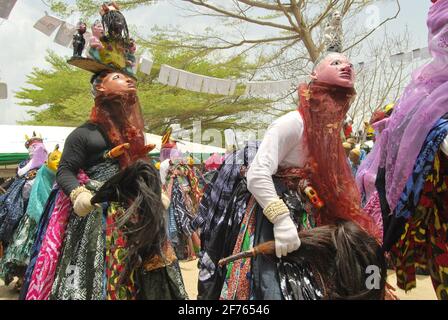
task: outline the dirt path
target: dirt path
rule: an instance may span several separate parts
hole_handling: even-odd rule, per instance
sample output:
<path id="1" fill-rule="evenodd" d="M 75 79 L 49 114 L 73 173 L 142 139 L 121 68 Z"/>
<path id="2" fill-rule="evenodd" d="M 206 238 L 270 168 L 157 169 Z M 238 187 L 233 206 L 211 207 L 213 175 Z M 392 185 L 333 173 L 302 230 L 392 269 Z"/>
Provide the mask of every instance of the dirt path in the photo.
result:
<path id="1" fill-rule="evenodd" d="M 403 290 L 397 289 L 396 294 L 402 300 L 435 300 L 436 296 L 433 289 L 430 278 L 427 276 L 417 276 L 417 288 L 407 293 L 406 294 Z M 197 285 L 198 277 L 197 260 L 192 261 L 181 261 L 180 264 L 186 290 L 191 300 L 195 300 L 197 296 Z M 14 282 L 8 286 L 4 286 L 4 284 L 0 279 L 0 300 L 14 300 L 18 299 L 18 292 L 14 288 Z M 394 286 L 396 286 L 396 277 L 394 272 L 390 271 L 388 277 L 388 282 Z"/>
<path id="2" fill-rule="evenodd" d="M 3 281 L 1 279 L 0 282 L 0 300 L 17 300 L 19 296 L 19 295 L 18 291 L 14 288 L 14 283 L 12 283 L 8 286 L 5 286 Z"/>
<path id="3" fill-rule="evenodd" d="M 396 295 L 402 300 L 435 300 L 437 299 L 429 276 L 417 276 L 417 288 L 406 293 L 406 292 L 397 288 Z M 190 299 L 194 300 L 197 296 L 197 283 L 198 279 L 197 260 L 193 261 L 187 262 L 180 262 L 182 272 L 186 289 Z M 396 274 L 392 271 L 388 271 L 388 283 L 396 287 Z"/>

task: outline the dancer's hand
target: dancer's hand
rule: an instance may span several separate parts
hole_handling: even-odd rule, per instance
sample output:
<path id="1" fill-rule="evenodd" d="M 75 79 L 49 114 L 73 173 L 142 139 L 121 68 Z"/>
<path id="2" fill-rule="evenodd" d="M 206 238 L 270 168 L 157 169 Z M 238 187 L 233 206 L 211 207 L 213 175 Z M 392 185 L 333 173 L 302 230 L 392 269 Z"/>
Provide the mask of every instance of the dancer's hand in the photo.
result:
<path id="1" fill-rule="evenodd" d="M 72 191 L 71 195 L 70 193 L 70 198 L 73 204 L 73 208 L 75 213 L 79 216 L 82 217 L 86 216 L 89 212 L 93 210 L 94 206 L 91 202 L 91 200 L 93 196 L 91 192 L 86 188 L 83 186 L 81 186 Z"/>
<path id="2" fill-rule="evenodd" d="M 274 230 L 275 246 L 276 255 L 279 259 L 282 256 L 286 256 L 287 254 L 296 250 L 300 247 L 301 242 L 298 233 L 297 229 L 295 225 L 290 216 L 289 212 L 278 216 L 273 220 L 274 227 L 273 232 Z"/>
<path id="3" fill-rule="evenodd" d="M 122 155 L 125 151 L 126 150 L 130 148 L 130 144 L 129 143 L 126 143 L 119 145 L 110 150 L 106 155 L 107 158 L 116 158 Z"/>

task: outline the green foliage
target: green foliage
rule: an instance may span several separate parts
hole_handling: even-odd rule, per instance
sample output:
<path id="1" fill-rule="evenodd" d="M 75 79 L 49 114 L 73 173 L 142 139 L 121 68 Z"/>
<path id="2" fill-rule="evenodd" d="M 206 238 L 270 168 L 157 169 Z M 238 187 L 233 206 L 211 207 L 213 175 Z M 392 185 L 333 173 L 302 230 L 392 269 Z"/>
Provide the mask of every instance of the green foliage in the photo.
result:
<path id="1" fill-rule="evenodd" d="M 63 17 L 67 17 L 74 12 L 79 12 L 87 19 L 98 15 L 99 8 L 101 4 L 108 1 L 100 0 L 76 0 L 73 5 L 68 5 L 69 0 L 49 0 L 45 1 L 53 12 Z M 116 1 L 119 5 L 121 10 L 128 9 L 132 9 L 144 5 L 151 5 L 157 1 L 153 0 L 124 0 L 120 1 Z"/>
<path id="2" fill-rule="evenodd" d="M 245 87 L 238 85 L 235 96 L 226 96 L 197 93 L 160 84 L 155 81 L 159 73 L 161 64 L 166 64 L 199 74 L 226 79 L 240 79 L 248 77 L 250 72 L 254 69 L 254 65 L 248 63 L 243 55 L 226 58 L 208 50 L 200 50 L 182 47 L 182 40 L 175 41 L 169 39 L 162 33 L 148 40 L 139 42 L 140 50 L 146 49 L 150 52 L 155 62 L 150 75 L 138 74 L 138 93 L 148 131 L 161 134 L 170 124 L 179 123 L 184 128 L 189 128 L 193 125 L 193 121 L 201 121 L 202 130 L 210 128 L 223 129 L 231 127 L 244 129 L 257 128 L 261 125 L 257 119 L 259 114 L 271 109 L 272 101 L 264 99 L 246 99 L 241 97 Z M 64 59 L 49 51 L 47 61 L 51 66 L 50 70 L 35 69 L 28 77 L 27 83 L 31 87 L 23 88 L 16 94 L 17 98 L 22 99 L 21 105 L 39 107 L 46 106 L 46 110 L 30 112 L 35 117 L 27 124 L 67 126 L 78 126 L 88 119 L 93 102 L 90 92 L 90 72 L 69 66 Z"/>

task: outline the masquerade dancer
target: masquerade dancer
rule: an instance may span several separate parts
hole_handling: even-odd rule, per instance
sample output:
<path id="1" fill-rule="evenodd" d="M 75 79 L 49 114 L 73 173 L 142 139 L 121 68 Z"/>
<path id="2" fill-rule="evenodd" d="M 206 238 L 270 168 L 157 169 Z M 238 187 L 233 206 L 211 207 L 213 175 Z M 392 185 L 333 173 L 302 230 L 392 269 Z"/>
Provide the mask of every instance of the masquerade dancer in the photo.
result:
<path id="1" fill-rule="evenodd" d="M 16 288 L 20 288 L 26 268 L 29 262 L 31 248 L 35 240 L 36 231 L 46 202 L 49 196 L 55 181 L 57 168 L 59 164 L 61 153 L 57 144 L 53 152 L 50 153 L 46 162 L 37 172 L 31 191 L 26 211 L 17 228 L 14 232 L 11 242 L 6 251 L 4 256 L 0 262 L 0 275 L 4 280 L 6 285 L 13 281 L 15 276 L 19 278 Z"/>
<path id="2" fill-rule="evenodd" d="M 127 73 L 123 64 L 129 40 L 124 18 L 114 3 L 102 5 L 101 11 L 105 33 L 101 40 L 103 47 L 98 47 L 100 60 L 74 57 L 68 62 L 94 73 L 91 82 L 95 103 L 88 122 L 74 130 L 67 138 L 56 178 L 59 188 L 47 204 L 40 223 L 21 297 L 28 299 L 83 299 L 87 300 L 116 299 L 183 299 L 187 297 L 176 258 L 163 230 L 163 214 L 159 179 L 151 165 L 144 165 L 140 162 L 150 163 L 147 154 L 156 146 L 145 145 L 144 126 L 134 75 Z M 100 189 L 101 185 L 110 180 L 111 190 Z M 93 197 L 98 190 L 104 192 L 103 196 Z M 125 178 L 134 176 L 136 185 Z"/>
<path id="3" fill-rule="evenodd" d="M 416 286 L 415 274 L 417 267 L 428 270 L 438 299 L 448 299 L 448 195 L 447 191 L 448 181 L 447 137 L 448 131 L 448 0 L 437 0 L 430 8 L 427 21 L 429 33 L 429 50 L 433 60 L 414 72 L 411 83 L 406 87 L 400 100 L 396 103 L 392 115 L 381 122 L 381 133 L 372 151 L 358 170 L 357 182 L 360 189 L 370 193 L 367 205 L 380 206 L 384 228 L 384 250 L 390 252 L 391 260 L 397 272 L 397 284 L 401 289 L 410 290 Z M 371 177 L 376 177 L 374 188 Z"/>
<path id="4" fill-rule="evenodd" d="M 44 163 L 48 155 L 41 136 L 33 132 L 33 136 L 31 138 L 26 135 L 26 139 L 25 146 L 29 153 L 29 159 L 19 164 L 16 177 L 12 181 L 10 185 L 4 194 L 0 195 L 0 253 L 5 249 L 11 241 L 14 230 L 16 229 L 24 214 L 25 214 L 32 186 L 35 180 L 36 174 L 39 169 Z"/>
<path id="5" fill-rule="evenodd" d="M 327 35 L 325 39 L 335 39 L 327 51 L 316 61 L 312 74 L 312 82 L 299 86 L 299 106 L 297 111 L 293 111 L 278 119 L 271 125 L 257 151 L 249 145 L 244 150 L 226 158 L 217 176 L 208 188 L 201 205 L 200 214 L 191 225 L 201 227 L 201 252 L 199 282 L 199 299 L 319 299 L 336 297 L 325 293 L 324 287 L 330 284 L 319 281 L 325 274 L 317 270 L 325 268 L 323 260 L 330 259 L 328 250 L 342 254 L 340 244 L 345 243 L 346 265 L 337 267 L 349 269 L 350 263 L 361 265 L 363 258 L 356 254 L 355 247 L 364 241 L 369 244 L 369 259 L 376 260 L 381 236 L 378 226 L 360 207 L 361 201 L 341 140 L 341 132 L 346 114 L 355 96 L 354 84 L 355 76 L 352 63 L 340 51 L 342 35 Z M 294 259 L 290 254 L 301 247 L 300 231 L 331 224 L 338 235 L 332 249 L 324 245 L 319 253 L 327 257 L 322 260 Z M 262 255 L 228 264 L 225 268 L 218 266 L 218 259 L 250 249 L 273 239 L 275 244 L 275 255 Z M 365 293 L 365 273 L 356 276 L 356 283 L 346 283 L 347 289 L 355 296 L 383 298 L 384 280 L 376 292 Z M 336 25 L 339 15 L 332 14 L 328 30 L 341 31 Z M 345 231 L 338 229 L 345 225 L 349 220 L 353 228 Z M 219 242 L 224 236 L 226 240 L 225 245 Z M 352 240 L 355 233 L 357 240 Z M 255 150 L 255 158 L 251 161 Z"/>

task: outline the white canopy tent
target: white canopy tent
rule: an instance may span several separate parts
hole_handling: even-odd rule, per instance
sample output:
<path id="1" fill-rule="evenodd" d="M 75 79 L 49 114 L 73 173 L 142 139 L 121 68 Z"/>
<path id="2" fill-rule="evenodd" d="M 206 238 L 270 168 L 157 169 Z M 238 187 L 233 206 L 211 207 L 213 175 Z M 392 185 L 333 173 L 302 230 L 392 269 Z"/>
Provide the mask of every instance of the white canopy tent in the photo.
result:
<path id="1" fill-rule="evenodd" d="M 52 151 L 57 143 L 59 145 L 62 152 L 66 137 L 76 128 L 72 127 L 38 126 L 26 125 L 0 125 L 0 135 L 1 139 L 0 148 L 0 154 L 28 153 L 24 145 L 25 141 L 25 135 L 32 136 L 33 130 L 38 135 L 42 135 L 44 143 L 48 151 Z M 178 149 L 183 153 L 208 154 L 219 153 L 224 154 L 226 149 L 184 141 L 180 141 L 177 145 Z M 159 154 L 161 147 L 161 136 L 147 133 L 145 133 L 146 143 L 156 144 L 156 148 L 150 154 Z"/>

